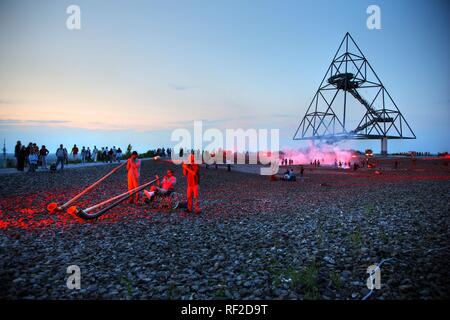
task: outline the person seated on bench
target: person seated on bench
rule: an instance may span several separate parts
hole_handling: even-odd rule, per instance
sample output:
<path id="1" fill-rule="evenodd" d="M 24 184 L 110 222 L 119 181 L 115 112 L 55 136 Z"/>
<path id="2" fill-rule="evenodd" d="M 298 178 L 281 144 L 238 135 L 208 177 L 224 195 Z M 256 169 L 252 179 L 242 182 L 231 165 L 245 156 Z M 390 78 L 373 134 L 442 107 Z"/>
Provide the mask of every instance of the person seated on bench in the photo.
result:
<path id="1" fill-rule="evenodd" d="M 294 174 L 293 169 L 288 169 L 290 170 L 287 170 L 283 176 L 282 180 L 285 181 L 295 181 L 296 179 L 295 172 Z"/>
<path id="2" fill-rule="evenodd" d="M 144 195 L 148 198 L 144 201 L 148 202 L 153 200 L 156 193 L 157 194 L 161 194 L 163 195 L 168 193 L 174 190 L 175 185 L 177 181 L 176 177 L 173 175 L 173 171 L 170 169 L 168 170 L 167 171 L 167 175 L 163 177 L 162 181 L 160 181 L 158 176 L 156 174 L 155 178 L 158 180 L 156 180 L 157 186 L 152 185 L 149 191 L 145 190 L 144 191 Z"/>

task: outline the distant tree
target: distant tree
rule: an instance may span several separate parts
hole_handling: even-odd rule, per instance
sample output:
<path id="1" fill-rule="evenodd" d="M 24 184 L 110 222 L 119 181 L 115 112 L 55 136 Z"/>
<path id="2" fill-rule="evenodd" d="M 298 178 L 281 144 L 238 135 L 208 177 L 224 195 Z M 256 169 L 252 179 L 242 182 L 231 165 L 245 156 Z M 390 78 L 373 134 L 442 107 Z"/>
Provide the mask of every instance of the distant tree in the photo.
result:
<path id="1" fill-rule="evenodd" d="M 152 158 L 156 155 L 155 154 L 154 150 L 148 150 L 147 152 L 140 154 L 139 155 L 140 158 Z"/>

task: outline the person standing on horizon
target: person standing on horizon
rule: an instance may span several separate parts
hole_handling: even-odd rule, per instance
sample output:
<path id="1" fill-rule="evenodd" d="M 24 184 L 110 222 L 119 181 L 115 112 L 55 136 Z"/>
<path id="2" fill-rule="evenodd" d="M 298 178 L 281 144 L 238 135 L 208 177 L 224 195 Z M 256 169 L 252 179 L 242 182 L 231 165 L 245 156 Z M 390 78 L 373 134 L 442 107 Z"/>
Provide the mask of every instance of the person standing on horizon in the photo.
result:
<path id="1" fill-rule="evenodd" d="M 126 170 L 127 168 L 128 190 L 136 189 L 139 185 L 139 181 L 140 169 L 141 162 L 138 158 L 138 153 L 135 151 L 133 151 L 131 156 L 127 161 Z M 134 200 L 135 204 L 139 204 L 139 192 L 137 192 L 134 197 Z M 130 196 L 128 203 L 133 203 L 133 196 Z"/>
<path id="2" fill-rule="evenodd" d="M 85 148 L 83 145 L 81 152 L 81 160 L 82 164 L 85 164 L 86 160 L 87 153 Z"/>
<path id="3" fill-rule="evenodd" d="M 26 158 L 26 147 L 23 145 L 22 145 L 18 155 L 17 162 L 17 170 L 23 172 L 24 170 Z"/>
<path id="4" fill-rule="evenodd" d="M 117 162 L 120 163 L 121 161 L 122 155 L 122 151 L 120 147 L 117 149 L 116 159 L 117 157 Z"/>
<path id="5" fill-rule="evenodd" d="M 86 154 L 86 158 L 88 162 L 91 162 L 92 158 L 92 154 L 90 148 L 91 147 L 87 147 Z"/>
<path id="6" fill-rule="evenodd" d="M 33 147 L 31 141 L 26 148 L 25 151 L 26 149 L 25 165 L 29 164 L 29 156 L 31 152 Z"/>
<path id="7" fill-rule="evenodd" d="M 116 147 L 114 146 L 113 145 L 112 152 L 112 161 L 110 162 L 114 162 L 116 161 L 117 151 Z"/>
<path id="8" fill-rule="evenodd" d="M 28 172 L 35 172 L 37 168 L 38 164 L 38 154 L 34 148 L 32 148 L 28 157 L 29 167 Z"/>
<path id="9" fill-rule="evenodd" d="M 112 147 L 108 152 L 108 161 L 109 163 L 113 163 L 114 159 L 114 153 Z"/>
<path id="10" fill-rule="evenodd" d="M 67 149 L 65 147 L 63 148 L 64 154 L 64 162 L 67 166 L 69 163 L 69 157 Z"/>
<path id="11" fill-rule="evenodd" d="M 39 156 L 41 161 L 41 168 L 46 169 L 47 169 L 47 155 L 49 154 L 49 150 L 48 149 L 47 150 L 45 145 L 42 145 L 42 146 L 39 152 Z"/>
<path id="12" fill-rule="evenodd" d="M 77 146 L 75 145 L 77 144 L 75 144 L 72 149 L 71 153 L 74 161 L 77 161 L 78 157 L 78 152 L 79 150 Z"/>
<path id="13" fill-rule="evenodd" d="M 56 166 L 56 170 L 57 168 L 59 163 L 61 163 L 61 172 L 64 168 L 64 164 L 66 159 L 66 151 L 62 144 L 59 145 L 61 146 L 57 149 L 56 154 L 57 159 Z"/>
<path id="14" fill-rule="evenodd" d="M 97 160 L 98 150 L 96 146 L 94 146 L 92 153 L 93 161 L 96 162 L 97 162 Z"/>
<path id="15" fill-rule="evenodd" d="M 18 171 L 20 171 L 19 168 L 19 157 L 22 147 L 21 141 L 17 141 L 17 143 L 15 147 L 14 157 L 16 158 L 16 167 Z"/>
<path id="16" fill-rule="evenodd" d="M 187 213 L 191 213 L 193 210 L 193 203 L 194 201 L 195 213 L 200 215 L 201 211 L 199 205 L 198 195 L 199 181 L 199 166 L 195 162 L 195 157 L 193 153 L 190 156 L 190 163 L 188 164 L 183 163 L 183 175 L 186 176 L 187 182 L 187 195 L 188 207 L 186 211 Z"/>

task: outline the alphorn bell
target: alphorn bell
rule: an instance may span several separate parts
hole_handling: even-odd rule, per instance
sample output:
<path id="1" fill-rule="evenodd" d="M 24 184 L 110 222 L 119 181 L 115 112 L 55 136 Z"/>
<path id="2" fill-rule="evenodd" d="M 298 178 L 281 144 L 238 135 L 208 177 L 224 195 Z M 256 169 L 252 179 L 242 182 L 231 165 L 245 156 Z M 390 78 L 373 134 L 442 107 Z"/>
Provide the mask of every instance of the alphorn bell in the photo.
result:
<path id="1" fill-rule="evenodd" d="M 59 207 L 57 203 L 53 202 L 49 204 L 48 203 L 47 210 L 51 213 L 61 211 L 63 211 L 73 203 L 76 201 L 85 194 L 93 189 L 98 185 L 109 177 L 116 172 L 123 166 L 128 162 L 125 161 L 116 167 L 111 171 L 88 187 L 71 199 L 65 203 L 60 206 Z"/>

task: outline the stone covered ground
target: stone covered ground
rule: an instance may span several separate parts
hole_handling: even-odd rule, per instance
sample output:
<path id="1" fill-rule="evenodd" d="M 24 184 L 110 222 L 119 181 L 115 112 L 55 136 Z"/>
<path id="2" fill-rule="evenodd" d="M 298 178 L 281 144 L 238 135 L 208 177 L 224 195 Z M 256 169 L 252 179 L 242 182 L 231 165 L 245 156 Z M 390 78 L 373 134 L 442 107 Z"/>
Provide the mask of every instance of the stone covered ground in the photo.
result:
<path id="1" fill-rule="evenodd" d="M 271 182 L 267 177 L 239 172 L 201 168 L 201 215 L 186 214 L 180 209 L 170 212 L 160 212 L 145 205 L 120 205 L 95 221 L 83 221 L 66 213 L 50 214 L 46 212 L 47 204 L 54 201 L 62 203 L 112 169 L 113 165 L 67 170 L 61 173 L 40 172 L 0 176 L 0 297 L 12 299 L 339 299 L 361 299 L 368 291 L 366 284 L 368 266 L 389 258 L 381 267 L 381 289 L 375 291 L 368 299 L 449 299 L 450 270 L 449 215 L 450 173 L 447 160 L 419 159 L 415 165 L 407 159 L 400 161 L 399 170 L 392 170 L 392 161 L 378 164 L 384 167 L 379 175 L 369 168 L 356 171 L 306 167 L 304 182 Z M 126 190 L 126 176 L 123 168 L 100 187 L 79 201 L 79 207 L 86 207 Z M 151 179 L 154 174 L 163 175 L 168 166 L 174 168 L 179 181 L 178 190 L 184 190 L 185 184 L 180 167 L 161 161 L 144 161 L 141 169 L 142 181 Z M 69 290 L 66 286 L 68 265 L 78 265 L 81 269 L 81 290 Z"/>

